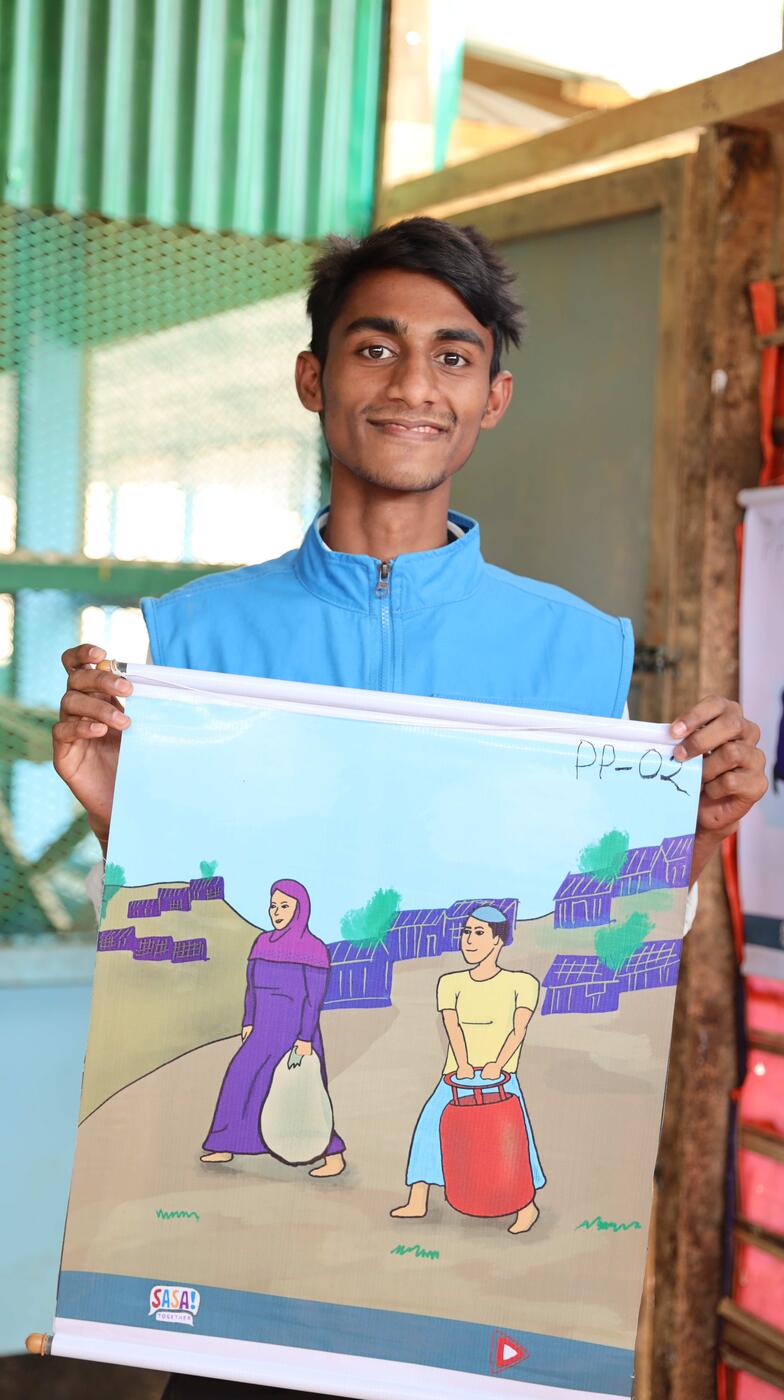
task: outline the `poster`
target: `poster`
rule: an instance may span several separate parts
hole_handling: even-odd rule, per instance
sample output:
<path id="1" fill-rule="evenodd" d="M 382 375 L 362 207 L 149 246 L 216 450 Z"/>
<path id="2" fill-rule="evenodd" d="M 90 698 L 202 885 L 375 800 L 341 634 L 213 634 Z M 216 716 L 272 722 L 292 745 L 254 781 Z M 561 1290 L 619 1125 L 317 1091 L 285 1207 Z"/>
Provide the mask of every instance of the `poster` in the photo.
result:
<path id="1" fill-rule="evenodd" d="M 738 837 L 739 882 L 744 918 L 745 949 L 744 972 L 753 976 L 784 979 L 784 726 L 784 613 L 779 603 L 784 593 L 784 489 L 777 486 L 742 492 L 739 501 L 746 509 L 744 526 L 740 629 L 740 699 L 745 713 L 754 718 L 761 728 L 760 744 L 767 757 L 768 793 L 748 813 Z"/>
<path id="2" fill-rule="evenodd" d="M 62 1261 L 53 1352 L 363 1397 L 499 1396 L 510 1384 L 519 1397 L 628 1396 L 701 768 L 675 761 L 665 727 L 144 667 L 132 668 L 131 729 L 122 737 L 77 1144 Z"/>

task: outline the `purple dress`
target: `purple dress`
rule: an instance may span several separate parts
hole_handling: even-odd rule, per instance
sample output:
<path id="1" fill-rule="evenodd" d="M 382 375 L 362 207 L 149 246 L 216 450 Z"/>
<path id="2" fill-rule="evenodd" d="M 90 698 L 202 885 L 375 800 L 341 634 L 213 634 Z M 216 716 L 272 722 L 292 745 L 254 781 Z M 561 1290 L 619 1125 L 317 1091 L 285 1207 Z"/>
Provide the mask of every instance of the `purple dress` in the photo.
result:
<path id="1" fill-rule="evenodd" d="M 231 1060 L 221 1086 L 211 1127 L 203 1146 L 205 1151 L 259 1154 L 269 1151 L 259 1132 L 260 1115 L 277 1065 L 299 1039 L 310 1042 L 321 1063 L 323 1082 L 329 1089 L 318 1017 L 327 988 L 329 965 L 326 947 L 310 933 L 307 923 L 311 905 L 305 888 L 293 881 L 279 881 L 272 887 L 297 899 L 298 909 L 289 926 L 281 932 L 263 932 L 253 945 L 247 966 L 247 985 L 243 1023 L 254 1028 Z M 325 1153 L 332 1154 L 346 1150 L 342 1140 L 334 1131 Z"/>

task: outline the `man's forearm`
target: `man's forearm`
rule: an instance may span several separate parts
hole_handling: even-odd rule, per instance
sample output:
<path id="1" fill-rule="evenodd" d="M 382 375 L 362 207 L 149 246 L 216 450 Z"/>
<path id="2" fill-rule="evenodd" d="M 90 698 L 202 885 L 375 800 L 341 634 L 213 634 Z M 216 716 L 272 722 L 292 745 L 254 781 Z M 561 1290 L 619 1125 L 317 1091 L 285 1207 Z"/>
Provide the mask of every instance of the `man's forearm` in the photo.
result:
<path id="1" fill-rule="evenodd" d="M 703 832 L 696 832 L 690 876 L 690 886 L 694 886 L 698 880 L 707 863 L 720 847 L 726 833 L 722 832 Z"/>

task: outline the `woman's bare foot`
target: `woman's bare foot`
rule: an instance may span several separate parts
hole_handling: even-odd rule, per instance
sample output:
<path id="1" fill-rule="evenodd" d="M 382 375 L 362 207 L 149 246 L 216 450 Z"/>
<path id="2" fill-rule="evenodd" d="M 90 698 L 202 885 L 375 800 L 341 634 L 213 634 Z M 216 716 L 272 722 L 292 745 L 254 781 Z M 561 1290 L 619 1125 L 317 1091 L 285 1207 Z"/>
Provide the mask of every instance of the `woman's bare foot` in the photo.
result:
<path id="1" fill-rule="evenodd" d="M 345 1160 L 342 1153 L 334 1153 L 326 1156 L 322 1165 L 317 1167 L 312 1168 L 309 1174 L 314 1177 L 334 1177 L 340 1175 L 345 1168 Z"/>
<path id="2" fill-rule="evenodd" d="M 390 1211 L 391 1216 L 397 1218 L 423 1218 L 427 1213 L 428 1205 L 429 1185 L 425 1181 L 412 1184 L 408 1202 Z"/>
<path id="3" fill-rule="evenodd" d="M 200 1160 L 205 1163 L 225 1163 L 233 1159 L 233 1152 L 210 1152 L 202 1155 Z"/>
<path id="4" fill-rule="evenodd" d="M 508 1228 L 510 1234 L 524 1233 L 530 1230 L 535 1223 L 539 1216 L 539 1211 L 533 1199 L 528 1205 L 518 1212 L 515 1221 Z"/>

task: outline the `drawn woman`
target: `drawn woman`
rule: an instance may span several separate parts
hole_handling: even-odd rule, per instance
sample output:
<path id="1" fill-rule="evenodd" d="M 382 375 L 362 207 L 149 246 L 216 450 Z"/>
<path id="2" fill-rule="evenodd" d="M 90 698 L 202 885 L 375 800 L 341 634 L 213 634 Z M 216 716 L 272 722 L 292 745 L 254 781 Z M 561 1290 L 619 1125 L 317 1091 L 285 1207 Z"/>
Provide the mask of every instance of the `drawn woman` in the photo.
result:
<path id="1" fill-rule="evenodd" d="M 275 1068 L 293 1046 L 301 1057 L 315 1053 L 319 1057 L 324 1085 L 328 1087 L 319 1015 L 327 988 L 329 957 L 325 945 L 309 931 L 310 898 L 304 886 L 293 880 L 277 880 L 271 889 L 269 913 L 272 927 L 258 935 L 249 954 L 241 1045 L 229 1065 L 222 1084 L 201 1160 L 206 1163 L 229 1162 L 234 1154 L 262 1154 L 269 1150 L 261 1137 L 259 1127 L 261 1109 L 267 1097 Z M 311 1169 L 310 1175 L 318 1177 L 338 1176 L 344 1169 L 345 1144 L 334 1130 L 322 1164 Z"/>
<path id="2" fill-rule="evenodd" d="M 531 974 L 498 968 L 499 955 L 513 933 L 502 911 L 491 905 L 479 906 L 467 920 L 461 935 L 461 952 L 470 970 L 443 975 L 437 985 L 437 1000 L 449 1041 L 449 1049 L 441 1078 L 435 1090 L 423 1108 L 413 1134 L 406 1176 L 410 1190 L 408 1202 L 390 1212 L 393 1217 L 420 1218 L 427 1214 L 430 1185 L 444 1185 L 439 1129 L 442 1112 L 452 1100 L 452 1091 L 442 1076 L 453 1071 L 458 1079 L 472 1079 L 478 1071 L 484 1079 L 498 1079 L 503 1070 L 510 1076 L 504 1088 L 518 1097 L 522 1105 L 534 1195 L 519 1211 L 509 1228 L 510 1234 L 524 1233 L 533 1226 L 539 1214 L 534 1193 L 546 1183 L 516 1070 L 525 1033 L 538 1001 L 539 983 Z"/>

